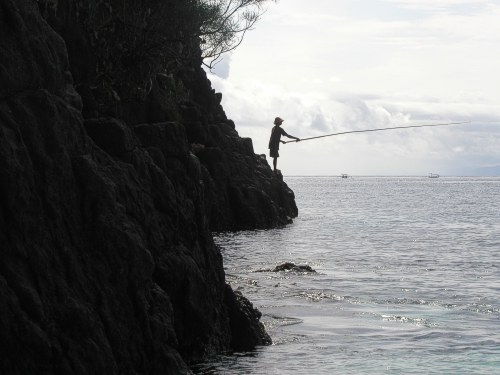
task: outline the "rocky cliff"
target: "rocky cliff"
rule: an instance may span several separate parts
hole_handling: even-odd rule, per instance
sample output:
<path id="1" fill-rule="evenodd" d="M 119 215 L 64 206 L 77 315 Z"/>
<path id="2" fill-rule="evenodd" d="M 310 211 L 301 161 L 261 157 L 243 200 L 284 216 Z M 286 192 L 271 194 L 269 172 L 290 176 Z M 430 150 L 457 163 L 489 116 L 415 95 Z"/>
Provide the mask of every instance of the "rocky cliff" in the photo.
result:
<path id="1" fill-rule="evenodd" d="M 155 75 L 145 96 L 126 98 L 122 92 L 94 86 L 95 49 L 80 25 L 75 1 L 0 0 L 0 374 L 176 374 L 189 372 L 189 363 L 221 351 L 248 349 L 270 342 L 259 321 L 260 315 L 246 299 L 226 286 L 221 255 L 212 240 L 211 231 L 275 227 L 286 223 L 297 214 L 293 193 L 273 174 L 265 160 L 254 154 L 251 140 L 239 137 L 232 121 L 227 119 L 198 59 L 177 62 L 174 69 Z"/>

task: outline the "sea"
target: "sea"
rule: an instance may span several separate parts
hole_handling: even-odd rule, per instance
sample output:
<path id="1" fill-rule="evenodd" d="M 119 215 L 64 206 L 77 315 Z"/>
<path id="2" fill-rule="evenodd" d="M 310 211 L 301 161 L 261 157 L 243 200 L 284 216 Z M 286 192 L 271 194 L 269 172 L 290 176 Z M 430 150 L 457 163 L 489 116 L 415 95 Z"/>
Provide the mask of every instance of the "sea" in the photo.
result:
<path id="1" fill-rule="evenodd" d="M 227 281 L 246 296 L 262 314 L 261 320 L 273 340 L 273 345 L 260 347 L 253 351 L 223 355 L 192 368 L 195 374 L 465 374 L 500 374 L 500 177 L 347 177 L 286 177 L 285 181 L 295 193 L 299 214 L 292 224 L 276 229 L 214 234 L 223 255 Z M 273 272 L 274 268 L 287 262 L 311 267 L 315 272 L 296 270 Z"/>

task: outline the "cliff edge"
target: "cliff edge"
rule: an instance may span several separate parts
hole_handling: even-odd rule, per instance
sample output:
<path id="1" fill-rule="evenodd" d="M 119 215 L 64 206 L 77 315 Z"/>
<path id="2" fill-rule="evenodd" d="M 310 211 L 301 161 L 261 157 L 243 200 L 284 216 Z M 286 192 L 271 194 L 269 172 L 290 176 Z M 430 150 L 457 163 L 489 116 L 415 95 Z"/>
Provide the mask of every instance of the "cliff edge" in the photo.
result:
<path id="1" fill-rule="evenodd" d="M 223 351 L 246 350 L 271 342 L 250 302 L 226 285 L 221 255 L 212 238 L 211 231 L 274 227 L 285 224 L 298 214 L 292 191 L 273 174 L 266 161 L 254 154 L 251 139 L 241 139 L 220 105 L 220 95 L 215 93 L 201 68 L 199 51 L 191 45 L 193 59 L 172 62 L 164 73 L 155 75 L 144 95 L 127 97 L 127 90 L 95 85 L 97 73 L 96 43 L 83 31 L 77 6 L 81 1 L 0 0 L 0 319 L 0 374 L 189 374 L 189 363 Z"/>

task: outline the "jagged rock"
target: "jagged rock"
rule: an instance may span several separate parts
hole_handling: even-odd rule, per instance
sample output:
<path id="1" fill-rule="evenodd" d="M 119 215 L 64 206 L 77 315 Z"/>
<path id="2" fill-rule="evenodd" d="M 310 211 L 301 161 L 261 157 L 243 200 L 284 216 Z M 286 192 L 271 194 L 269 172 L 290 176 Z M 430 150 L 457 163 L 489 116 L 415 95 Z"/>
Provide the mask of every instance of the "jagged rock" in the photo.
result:
<path id="1" fill-rule="evenodd" d="M 2 41 L 0 48 L 0 83 L 0 98 L 5 98 L 13 96 L 26 90 L 35 90 L 42 87 L 63 97 L 67 89 L 68 79 L 67 71 L 69 70 L 68 61 L 63 39 L 51 30 L 47 23 L 43 22 L 37 13 L 35 2 L 27 0 L 2 0 L 0 8 L 0 33 Z"/>
<path id="2" fill-rule="evenodd" d="M 84 123 L 87 133 L 97 145 L 104 150 L 108 154 L 123 160 L 130 160 L 131 155 L 139 145 L 139 142 L 130 129 L 122 122 L 114 118 L 87 119 Z"/>
<path id="3" fill-rule="evenodd" d="M 189 152 L 189 146 L 187 142 L 187 138 L 184 127 L 179 122 L 162 122 L 164 123 L 142 124 L 134 126 L 133 130 L 140 140 L 142 146 L 149 147 L 154 147 L 161 150 L 165 157 L 174 157 L 181 158 L 186 156 Z"/>
<path id="4" fill-rule="evenodd" d="M 254 154 L 250 140 L 239 138 L 200 66 L 189 66 L 155 86 L 147 100 L 128 102 L 116 91 L 111 105 L 101 100 L 112 93 L 92 87 L 93 53 L 74 11 L 74 2 L 59 0 L 48 21 L 54 29 L 41 17 L 37 2 L 30 0 L 0 0 L 0 227 L 0 346 L 2 353 L 0 374 L 188 374 L 188 363 L 222 351 L 245 349 L 270 342 L 251 303 L 226 286 L 221 254 L 213 242 L 211 230 L 279 226 L 298 213 L 291 190 L 272 173 L 266 162 Z M 197 108 L 188 120 L 189 108 Z M 177 96 L 188 106 L 183 110 Z M 200 145 L 190 149 L 196 138 Z M 175 84 L 175 96 L 168 94 Z"/>

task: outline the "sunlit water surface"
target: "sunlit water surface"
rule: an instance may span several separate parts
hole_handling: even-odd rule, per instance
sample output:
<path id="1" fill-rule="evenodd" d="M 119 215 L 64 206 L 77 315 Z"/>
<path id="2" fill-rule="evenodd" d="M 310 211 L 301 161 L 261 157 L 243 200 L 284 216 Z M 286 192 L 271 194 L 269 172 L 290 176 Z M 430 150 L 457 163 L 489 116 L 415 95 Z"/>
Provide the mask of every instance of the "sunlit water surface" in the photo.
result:
<path id="1" fill-rule="evenodd" d="M 287 183 L 296 194 L 299 216 L 293 224 L 280 229 L 217 234 L 216 239 L 223 254 L 228 281 L 235 290 L 240 290 L 263 314 L 262 320 L 274 343 L 251 352 L 218 357 L 192 369 L 199 374 L 500 374 L 500 178 L 482 178 L 352 177 L 345 179 L 337 177 L 287 177 Z M 318 273 L 259 272 L 285 262 L 312 266 Z"/>

